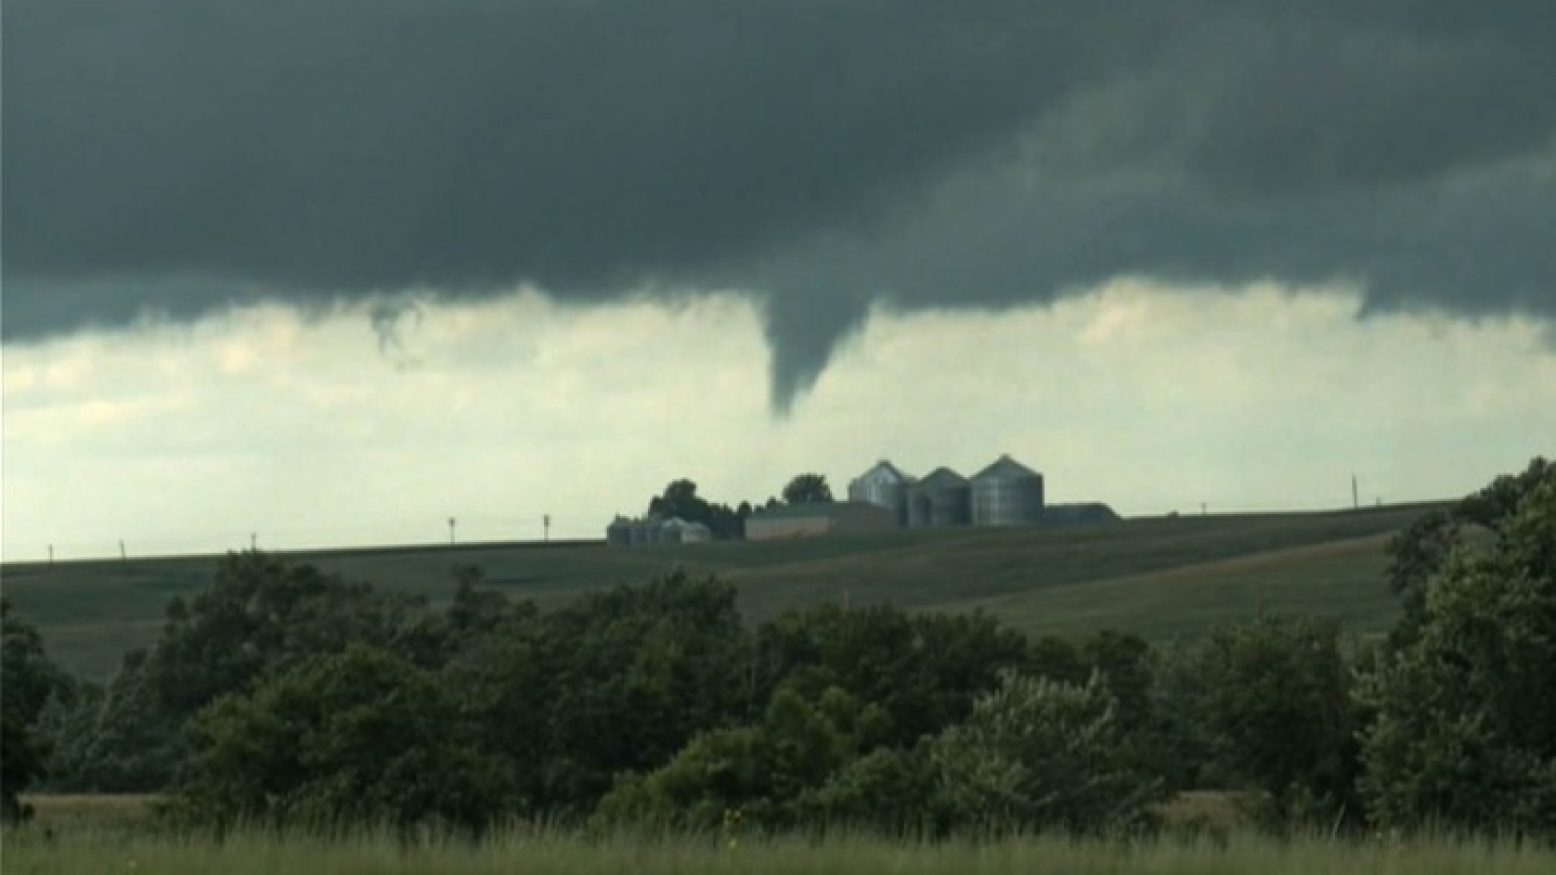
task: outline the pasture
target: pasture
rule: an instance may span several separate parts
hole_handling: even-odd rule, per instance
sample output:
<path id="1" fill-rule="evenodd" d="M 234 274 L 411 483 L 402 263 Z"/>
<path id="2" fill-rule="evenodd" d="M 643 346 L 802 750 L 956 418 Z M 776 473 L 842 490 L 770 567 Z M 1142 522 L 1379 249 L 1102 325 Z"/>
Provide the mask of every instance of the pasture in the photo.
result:
<path id="1" fill-rule="evenodd" d="M 1154 640 L 1197 635 L 1218 624 L 1267 610 L 1335 617 L 1353 634 L 1378 633 L 1388 628 L 1395 616 L 1396 604 L 1383 581 L 1387 539 L 1433 505 L 1404 505 L 1351 511 L 1140 518 L 1092 527 L 916 530 L 846 537 L 625 548 L 595 543 L 499 543 L 305 551 L 278 555 L 391 590 L 423 594 L 436 603 L 448 597 L 454 568 L 479 568 L 483 586 L 552 607 L 591 589 L 641 581 L 675 567 L 718 575 L 738 585 L 740 606 L 752 622 L 827 600 L 858 605 L 887 602 L 909 610 L 984 610 L 1021 632 L 1079 637 L 1103 629 L 1136 632 Z M 99 679 L 112 675 L 123 653 L 154 641 L 168 600 L 208 585 L 216 556 L 7 564 L 3 570 L 5 592 L 21 615 L 39 628 L 53 659 L 72 672 Z"/>
<path id="2" fill-rule="evenodd" d="M 1300 837 L 1279 840 L 1243 830 L 1227 835 L 1172 833 L 1131 840 L 1081 840 L 1052 836 L 931 842 L 852 835 L 758 837 L 737 835 L 595 836 L 579 832 L 517 826 L 480 842 L 428 840 L 406 842 L 392 835 L 367 833 L 328 837 L 255 833 L 232 835 L 222 841 L 160 834 L 152 827 L 132 831 L 110 821 L 98 828 L 80 817 L 61 823 L 61 811 L 82 807 L 84 796 L 63 802 L 39 798 L 39 823 L 5 831 L 2 850 L 6 875 L 62 875 L 223 873 L 328 872 L 338 875 L 405 873 L 433 875 L 506 875 L 629 872 L 639 875 L 787 875 L 791 873 L 864 873 L 996 875 L 1013 872 L 1060 872 L 1081 875 L 1174 875 L 1260 872 L 1266 875 L 1339 873 L 1433 875 L 1468 872 L 1543 875 L 1556 870 L 1556 851 L 1527 844 L 1481 840 Z"/>

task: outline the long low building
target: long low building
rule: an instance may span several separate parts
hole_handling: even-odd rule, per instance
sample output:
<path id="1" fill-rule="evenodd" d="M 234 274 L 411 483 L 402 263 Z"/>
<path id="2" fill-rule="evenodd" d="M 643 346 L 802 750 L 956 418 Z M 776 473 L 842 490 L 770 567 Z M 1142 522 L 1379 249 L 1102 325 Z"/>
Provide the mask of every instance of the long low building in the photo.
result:
<path id="1" fill-rule="evenodd" d="M 618 515 L 606 528 L 607 544 L 613 546 L 634 546 L 668 544 L 706 543 L 712 539 L 710 530 L 702 523 L 684 521 L 677 517 L 663 518 L 656 516 L 634 519 Z"/>
<path id="2" fill-rule="evenodd" d="M 889 531 L 896 529 L 898 524 L 892 511 L 873 503 L 861 501 L 824 502 L 782 505 L 762 510 L 745 520 L 746 540 L 765 540 L 838 534 Z"/>

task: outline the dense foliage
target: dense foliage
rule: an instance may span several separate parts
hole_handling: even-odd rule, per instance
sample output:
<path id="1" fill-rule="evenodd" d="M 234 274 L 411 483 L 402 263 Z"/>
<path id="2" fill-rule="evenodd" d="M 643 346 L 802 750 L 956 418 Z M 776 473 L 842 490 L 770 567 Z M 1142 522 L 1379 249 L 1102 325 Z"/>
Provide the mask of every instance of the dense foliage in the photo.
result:
<path id="1" fill-rule="evenodd" d="M 0 694 L 4 704 L 0 708 L 0 819 L 8 823 L 26 819 L 30 812 L 21 804 L 19 796 L 46 774 L 45 759 L 48 750 L 47 741 L 36 732 L 39 717 L 62 678 L 48 659 L 37 629 L 13 616 L 10 602 L 0 597 Z"/>
<path id="2" fill-rule="evenodd" d="M 1281 818 L 1305 818 L 1354 810 L 1353 789 L 1357 774 L 1355 733 L 1359 718 L 1351 693 L 1352 675 L 1340 652 L 1337 625 L 1308 619 L 1265 616 L 1244 625 L 1220 630 L 1206 644 L 1198 661 L 1203 693 L 1196 699 L 1217 760 L 1229 773 L 1224 776 L 1269 793 Z"/>
<path id="3" fill-rule="evenodd" d="M 1366 772 L 1360 784 L 1374 818 L 1384 825 L 1409 827 L 1433 823 L 1496 831 L 1548 831 L 1556 829 L 1556 469 L 1537 462 L 1523 478 L 1501 480 L 1476 498 L 1480 523 L 1495 534 L 1489 546 L 1456 541 L 1445 548 L 1428 569 L 1410 631 L 1398 649 L 1381 656 L 1363 688 L 1363 698 L 1378 714 L 1363 734 Z"/>
<path id="4" fill-rule="evenodd" d="M 697 494 L 697 484 L 687 479 L 678 479 L 668 484 L 662 494 L 651 498 L 646 511 L 652 516 L 673 517 L 706 525 L 716 540 L 737 540 L 743 538 L 745 521 L 754 512 L 750 504 L 742 502 L 738 508 L 733 509 L 727 504 L 711 502 Z"/>
<path id="5" fill-rule="evenodd" d="M 779 505 L 778 497 L 769 497 L 764 504 L 756 505 L 744 500 L 736 506 L 711 501 L 699 495 L 697 484 L 689 479 L 681 478 L 669 482 L 661 494 L 651 498 L 646 511 L 652 517 L 675 518 L 706 525 L 715 540 L 739 540 L 745 537 L 745 522 L 758 508 L 770 508 Z M 783 501 L 792 504 L 834 501 L 831 490 L 823 474 L 803 473 L 791 478 L 782 491 Z"/>
<path id="6" fill-rule="evenodd" d="M 789 504 L 830 503 L 835 499 L 824 475 L 813 473 L 802 473 L 794 477 L 787 483 L 782 492 L 783 501 Z"/>
<path id="7" fill-rule="evenodd" d="M 473 831 L 512 819 L 753 830 L 848 828 L 939 835 L 1042 828 L 1077 833 L 1142 829 L 1166 795 L 1195 787 L 1254 791 L 1277 824 L 1447 826 L 1550 834 L 1556 821 L 1556 539 L 1556 470 L 1541 461 L 1403 533 L 1392 544 L 1390 581 L 1409 607 L 1399 629 L 1382 647 L 1352 648 L 1330 621 L 1263 615 L 1200 640 L 1153 646 L 1133 634 L 1028 640 L 981 614 L 908 614 L 888 606 L 817 605 L 752 627 L 741 618 L 732 585 L 675 572 L 640 585 L 601 590 L 551 612 L 480 588 L 480 569 L 455 567 L 447 600 L 437 607 L 253 552 L 227 556 L 207 590 L 172 603 L 155 646 L 130 656 L 104 688 L 65 679 L 47 660 L 37 633 L 5 611 L 5 814 L 22 815 L 17 794 L 45 777 L 56 789 L 165 791 L 171 815 L 197 825 L 370 823 L 401 829 L 432 823 Z M 696 497 L 672 484 L 667 500 Z"/>

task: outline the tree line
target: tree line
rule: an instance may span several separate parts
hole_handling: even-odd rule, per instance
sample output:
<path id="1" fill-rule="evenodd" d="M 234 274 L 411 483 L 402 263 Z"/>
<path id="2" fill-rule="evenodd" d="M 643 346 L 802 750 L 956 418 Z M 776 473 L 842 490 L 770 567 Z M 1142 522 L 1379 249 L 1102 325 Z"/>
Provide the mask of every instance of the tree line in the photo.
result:
<path id="1" fill-rule="evenodd" d="M 754 505 L 747 500 L 732 508 L 727 504 L 712 502 L 698 495 L 696 482 L 684 478 L 671 481 L 661 494 L 650 499 L 647 509 L 648 515 L 666 518 L 675 517 L 707 526 L 716 540 L 739 540 L 745 537 L 745 521 L 755 514 L 785 504 L 830 503 L 834 498 L 824 475 L 803 472 L 793 477 L 781 492 L 782 498 L 770 496 L 764 504 Z"/>
<path id="2" fill-rule="evenodd" d="M 597 591 L 550 612 L 481 588 L 478 569 L 459 569 L 441 606 L 251 552 L 227 555 L 207 589 L 169 603 L 160 637 L 102 686 L 69 677 L 50 664 L 36 631 L 4 607 L 4 791 L 6 818 L 25 818 L 18 794 L 27 789 L 163 792 L 171 822 L 219 829 L 239 825 L 438 825 L 472 831 L 517 818 L 566 823 L 720 830 L 735 816 L 749 829 L 858 829 L 938 835 L 1019 829 L 1101 833 L 1150 827 L 1159 802 L 1185 789 L 1251 790 L 1267 800 L 1270 823 L 1556 833 L 1556 470 L 1542 460 L 1419 522 L 1390 541 L 1388 580 L 1405 609 L 1389 638 L 1369 645 L 1346 639 L 1332 621 L 1270 614 L 1219 629 L 1202 640 L 1154 645 L 1130 633 L 1028 639 L 981 613 L 906 613 L 889 606 L 815 605 L 754 626 L 741 618 L 730 583 L 674 572 L 642 584 Z"/>

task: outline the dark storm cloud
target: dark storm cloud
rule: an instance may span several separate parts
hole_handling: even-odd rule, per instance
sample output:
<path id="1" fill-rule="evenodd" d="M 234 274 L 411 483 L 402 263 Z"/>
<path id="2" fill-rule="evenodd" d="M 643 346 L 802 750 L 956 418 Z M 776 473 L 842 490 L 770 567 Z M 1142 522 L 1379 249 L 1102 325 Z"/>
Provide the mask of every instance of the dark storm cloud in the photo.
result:
<path id="1" fill-rule="evenodd" d="M 4 5 L 4 332 L 10 341 L 129 321 L 150 310 L 180 318 L 261 296 L 316 307 L 424 286 L 450 296 L 494 294 L 526 280 L 570 300 L 603 300 L 632 290 L 743 287 L 766 297 L 779 404 L 819 374 L 836 340 L 882 299 L 905 307 L 996 306 L 1043 300 L 1120 273 L 1209 282 L 1350 280 L 1365 286 L 1371 307 L 1556 316 L 1556 268 L 1548 239 L 1556 225 L 1556 10 L 1545 2 L 1029 2 L 625 0 L 273 0 L 269 2 L 12 0 Z"/>

